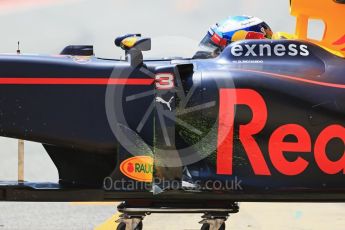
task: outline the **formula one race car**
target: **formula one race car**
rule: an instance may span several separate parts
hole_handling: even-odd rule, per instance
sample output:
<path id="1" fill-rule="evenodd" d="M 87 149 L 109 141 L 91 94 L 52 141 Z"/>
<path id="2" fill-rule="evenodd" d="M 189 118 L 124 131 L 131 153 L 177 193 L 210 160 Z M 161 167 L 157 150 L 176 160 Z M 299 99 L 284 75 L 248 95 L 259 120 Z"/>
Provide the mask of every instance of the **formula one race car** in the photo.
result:
<path id="1" fill-rule="evenodd" d="M 92 46 L 68 46 L 57 56 L 0 55 L 0 136 L 41 142 L 59 171 L 59 184 L 3 182 L 0 186 L 2 200 L 29 201 L 93 201 L 98 200 L 125 201 L 118 207 L 123 213 L 118 229 L 142 229 L 142 217 L 149 213 L 197 212 L 205 213 L 202 229 L 224 229 L 224 222 L 230 213 L 235 213 L 239 210 L 236 201 L 345 201 L 345 157 L 344 153 L 345 133 L 345 31 L 343 26 L 336 26 L 335 22 L 345 15 L 345 1 L 321 0 L 317 1 L 293 0 L 291 4 L 292 14 L 297 17 L 296 35 L 285 35 L 276 40 L 249 40 L 232 43 L 217 58 L 204 60 L 186 59 L 143 60 L 142 52 L 150 49 L 151 41 L 136 34 L 121 36 L 114 43 L 126 51 L 126 60 L 108 60 L 94 57 Z M 326 25 L 322 41 L 307 39 L 308 19 L 321 19 Z"/>

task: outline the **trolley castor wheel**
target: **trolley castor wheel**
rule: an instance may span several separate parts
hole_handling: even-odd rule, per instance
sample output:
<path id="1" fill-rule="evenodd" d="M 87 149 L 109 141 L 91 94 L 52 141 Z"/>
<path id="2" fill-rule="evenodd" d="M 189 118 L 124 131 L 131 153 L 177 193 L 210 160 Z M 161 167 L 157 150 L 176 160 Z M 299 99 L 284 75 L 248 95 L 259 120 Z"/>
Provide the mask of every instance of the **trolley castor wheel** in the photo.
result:
<path id="1" fill-rule="evenodd" d="M 127 227 L 126 223 L 122 222 L 120 223 L 118 224 L 120 225 L 118 225 L 116 230 L 127 230 L 126 227 Z M 143 228 L 143 224 L 141 220 L 137 225 L 137 226 L 132 229 L 129 230 L 142 230 Z"/>
<path id="2" fill-rule="evenodd" d="M 203 224 L 201 228 L 201 230 L 214 230 L 212 229 L 211 228 L 210 224 Z M 223 223 L 218 230 L 225 230 L 225 223 Z"/>
<path id="3" fill-rule="evenodd" d="M 204 219 L 198 223 L 202 224 L 201 230 L 225 230 L 225 223 L 227 219 L 229 216 L 229 214 L 225 213 L 207 213 L 201 217 Z"/>

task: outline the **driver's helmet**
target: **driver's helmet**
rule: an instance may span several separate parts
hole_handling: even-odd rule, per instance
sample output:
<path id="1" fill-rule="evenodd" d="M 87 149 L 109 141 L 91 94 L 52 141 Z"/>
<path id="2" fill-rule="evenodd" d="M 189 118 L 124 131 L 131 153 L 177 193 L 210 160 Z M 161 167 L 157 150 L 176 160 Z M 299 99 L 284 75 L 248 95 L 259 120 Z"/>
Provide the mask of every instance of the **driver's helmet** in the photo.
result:
<path id="1" fill-rule="evenodd" d="M 210 58 L 218 56 L 219 54 L 226 46 L 235 41 L 247 39 L 271 39 L 273 34 L 271 28 L 262 20 L 256 17 L 248 16 L 232 16 L 212 26 L 209 30 L 206 35 L 200 43 L 198 52 L 193 58 Z"/>

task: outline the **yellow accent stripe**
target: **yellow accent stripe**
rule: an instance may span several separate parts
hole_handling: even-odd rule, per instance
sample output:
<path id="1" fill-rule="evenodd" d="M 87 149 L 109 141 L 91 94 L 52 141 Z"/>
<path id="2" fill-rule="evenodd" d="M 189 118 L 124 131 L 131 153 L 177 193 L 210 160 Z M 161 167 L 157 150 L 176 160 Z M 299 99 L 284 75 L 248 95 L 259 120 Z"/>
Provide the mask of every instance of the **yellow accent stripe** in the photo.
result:
<path id="1" fill-rule="evenodd" d="M 118 223 L 114 222 L 120 218 L 118 217 L 122 214 L 118 212 L 118 213 L 115 214 L 104 222 L 98 226 L 93 229 L 96 230 L 116 230 L 116 229 L 118 225 Z"/>
<path id="2" fill-rule="evenodd" d="M 136 37 L 129 37 L 125 39 L 122 41 L 122 43 L 123 45 L 129 48 L 131 48 L 135 45 L 138 40 L 138 38 Z"/>

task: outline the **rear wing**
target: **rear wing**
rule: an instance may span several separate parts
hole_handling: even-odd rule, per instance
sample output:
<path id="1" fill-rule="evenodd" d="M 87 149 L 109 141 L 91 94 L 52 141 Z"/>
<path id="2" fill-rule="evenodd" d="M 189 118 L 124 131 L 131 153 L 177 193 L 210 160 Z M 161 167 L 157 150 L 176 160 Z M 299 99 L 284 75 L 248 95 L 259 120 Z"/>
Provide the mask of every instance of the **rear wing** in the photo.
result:
<path id="1" fill-rule="evenodd" d="M 290 0 L 291 8 L 291 15 L 296 16 L 296 38 L 309 41 L 317 44 L 337 55 L 345 58 L 345 28 L 344 24 L 345 10 L 345 0 Z M 312 19 L 321 20 L 325 25 L 322 39 L 319 41 L 308 38 L 309 22 Z"/>

